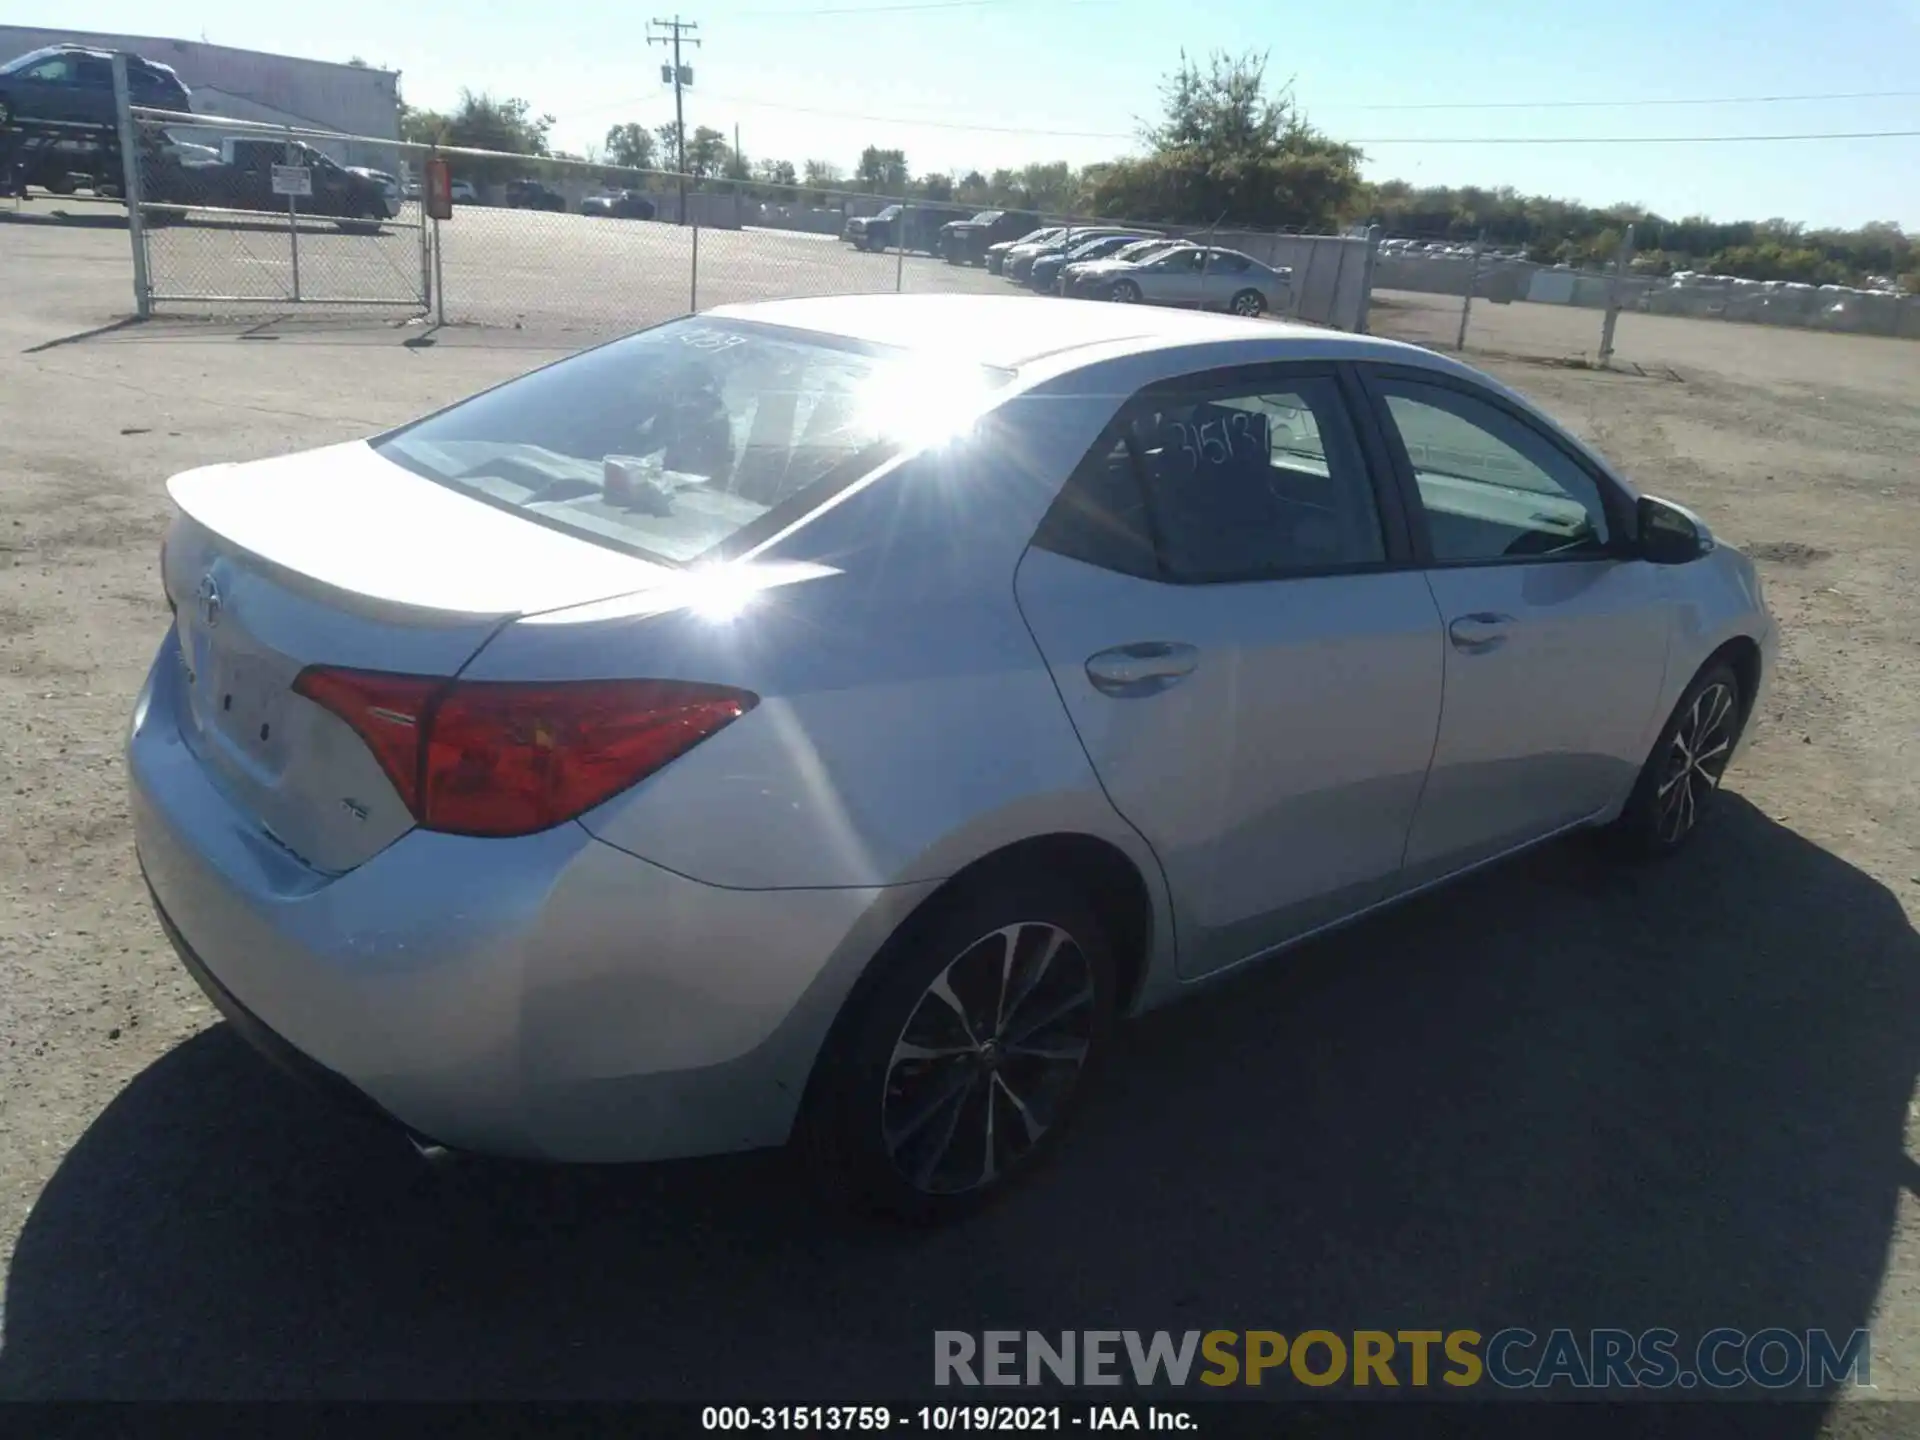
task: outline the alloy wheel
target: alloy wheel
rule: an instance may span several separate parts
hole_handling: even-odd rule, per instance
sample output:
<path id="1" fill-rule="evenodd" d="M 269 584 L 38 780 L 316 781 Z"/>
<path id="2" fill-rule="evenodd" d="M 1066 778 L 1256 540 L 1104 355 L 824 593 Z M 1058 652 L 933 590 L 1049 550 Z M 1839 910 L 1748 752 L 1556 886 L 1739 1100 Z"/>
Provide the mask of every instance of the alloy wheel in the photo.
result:
<path id="1" fill-rule="evenodd" d="M 1140 297 L 1141 293 L 1136 285 L 1128 281 L 1122 281 L 1115 284 L 1112 289 L 1110 298 L 1117 303 L 1135 303 Z"/>
<path id="2" fill-rule="evenodd" d="M 1730 687 L 1717 682 L 1702 689 L 1676 725 L 1656 793 L 1656 824 L 1661 843 L 1674 846 L 1691 831 L 1714 791 L 1718 789 L 1731 755 L 1735 736 L 1736 700 Z"/>
<path id="3" fill-rule="evenodd" d="M 1248 291 L 1235 298 L 1232 308 L 1235 314 L 1246 317 L 1258 317 L 1265 309 L 1264 303 L 1256 293 Z"/>
<path id="4" fill-rule="evenodd" d="M 1094 974 L 1088 959 L 1070 933 L 1050 923 L 1028 922 L 1006 926 L 979 939 L 946 966 L 925 990 L 896 1040 L 884 1079 L 881 1120 L 883 1147 L 894 1167 L 916 1190 L 928 1194 L 957 1195 L 986 1188 L 1028 1156 L 1059 1118 L 1091 1051 L 1096 1015 Z"/>

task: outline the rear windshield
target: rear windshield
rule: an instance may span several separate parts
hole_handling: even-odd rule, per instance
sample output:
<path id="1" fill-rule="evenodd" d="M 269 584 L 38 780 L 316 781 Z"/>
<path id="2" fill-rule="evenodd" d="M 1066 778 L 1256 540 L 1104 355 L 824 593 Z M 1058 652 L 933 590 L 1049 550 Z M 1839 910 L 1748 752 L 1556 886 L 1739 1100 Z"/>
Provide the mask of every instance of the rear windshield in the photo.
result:
<path id="1" fill-rule="evenodd" d="M 692 317 L 663 325 L 544 368 L 375 440 L 376 452 L 412 471 L 542 523 L 669 563 L 688 564 L 734 541 L 787 523 L 905 449 L 951 436 L 982 410 L 1012 373 L 778 326 Z"/>

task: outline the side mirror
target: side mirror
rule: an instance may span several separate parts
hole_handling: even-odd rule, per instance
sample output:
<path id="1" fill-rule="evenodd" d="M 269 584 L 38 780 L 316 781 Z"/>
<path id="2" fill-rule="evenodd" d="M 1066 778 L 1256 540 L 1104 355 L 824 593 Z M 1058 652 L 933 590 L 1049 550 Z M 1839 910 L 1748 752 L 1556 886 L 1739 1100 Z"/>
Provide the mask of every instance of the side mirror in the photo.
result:
<path id="1" fill-rule="evenodd" d="M 1713 537 L 1703 522 L 1691 512 L 1671 503 L 1651 497 L 1642 497 L 1637 505 L 1638 557 L 1654 564 L 1671 565 L 1686 564 L 1709 553 L 1714 547 Z"/>

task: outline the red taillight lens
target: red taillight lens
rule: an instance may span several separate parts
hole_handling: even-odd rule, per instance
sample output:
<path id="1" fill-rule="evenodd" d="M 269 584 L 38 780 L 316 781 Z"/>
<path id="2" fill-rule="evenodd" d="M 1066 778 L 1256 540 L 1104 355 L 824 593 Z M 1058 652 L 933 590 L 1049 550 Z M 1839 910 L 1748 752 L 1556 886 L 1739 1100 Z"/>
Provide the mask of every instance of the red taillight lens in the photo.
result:
<path id="1" fill-rule="evenodd" d="M 652 774 L 756 705 L 757 696 L 727 687 L 678 681 L 626 680 L 533 683 L 460 681 L 313 667 L 301 673 L 293 687 L 349 724 L 371 748 L 412 813 L 424 828 L 468 835 L 505 836 L 532 833 L 571 819 Z"/>

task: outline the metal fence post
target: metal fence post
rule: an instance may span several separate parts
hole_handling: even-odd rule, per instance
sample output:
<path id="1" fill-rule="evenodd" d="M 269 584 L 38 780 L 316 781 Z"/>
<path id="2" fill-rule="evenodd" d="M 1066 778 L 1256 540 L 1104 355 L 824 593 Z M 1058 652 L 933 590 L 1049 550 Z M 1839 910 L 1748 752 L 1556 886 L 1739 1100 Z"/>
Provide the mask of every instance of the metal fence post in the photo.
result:
<path id="1" fill-rule="evenodd" d="M 290 193 L 287 198 L 289 217 L 289 229 L 291 258 L 292 298 L 295 303 L 301 302 L 301 287 L 297 201 L 298 197 Z M 285 149 L 285 162 L 291 167 L 294 163 L 297 155 L 295 138 L 289 125 Z"/>
<path id="2" fill-rule="evenodd" d="M 137 128 L 132 115 L 126 56 L 116 51 L 111 59 L 117 123 L 123 168 L 122 187 L 127 207 L 137 317 L 148 319 L 151 313 L 151 289 L 142 202 L 142 192 Z"/>
<path id="3" fill-rule="evenodd" d="M 434 279 L 433 290 L 436 312 L 436 323 L 440 326 L 446 325 L 445 290 L 441 238 L 441 222 L 437 217 L 432 220 L 432 240 Z"/>
<path id="4" fill-rule="evenodd" d="M 698 313 L 699 226 L 696 219 L 692 227 L 690 291 L 690 313 Z"/>
<path id="5" fill-rule="evenodd" d="M 1371 293 L 1383 232 L 1379 225 L 1368 226 L 1365 236 L 1367 247 L 1364 258 L 1355 328 L 1355 333 L 1364 335 L 1368 333 Z"/>
<path id="6" fill-rule="evenodd" d="M 911 210 L 903 201 L 898 218 L 895 237 L 896 259 L 896 293 L 903 293 L 905 241 Z"/>
<path id="7" fill-rule="evenodd" d="M 1614 339 L 1626 273 L 1634 247 L 1634 226 L 1629 224 L 1618 251 L 1609 287 L 1599 352 L 1599 364 L 1602 369 L 1608 367 L 1614 352 Z"/>
<path id="8" fill-rule="evenodd" d="M 1484 228 L 1473 245 L 1461 313 L 1456 347 L 1456 351 L 1464 351 L 1468 332 L 1469 320 L 1473 296 L 1477 283 L 1482 249 L 1485 242 Z"/>

